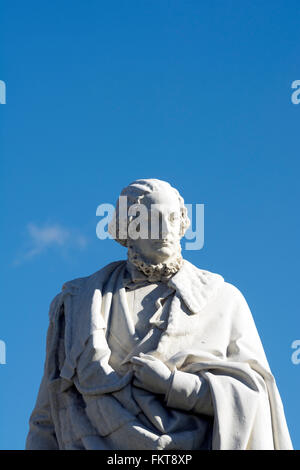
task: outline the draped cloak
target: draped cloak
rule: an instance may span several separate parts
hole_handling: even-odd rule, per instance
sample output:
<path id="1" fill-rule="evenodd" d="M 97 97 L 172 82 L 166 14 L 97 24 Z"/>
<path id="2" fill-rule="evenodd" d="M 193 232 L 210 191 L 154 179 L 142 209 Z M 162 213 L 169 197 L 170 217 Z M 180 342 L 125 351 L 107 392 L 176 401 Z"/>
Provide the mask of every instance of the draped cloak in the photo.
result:
<path id="1" fill-rule="evenodd" d="M 26 443 L 26 449 L 111 449 L 122 450 L 145 449 L 155 450 L 172 449 L 188 450 L 193 449 L 292 449 L 291 442 L 279 393 L 268 363 L 249 308 L 241 292 L 218 275 L 198 268 L 184 259 L 183 267 L 167 282 L 171 292 L 165 303 L 157 302 L 157 310 L 149 321 L 149 332 L 141 339 L 136 337 L 130 318 L 123 281 L 127 261 L 113 262 L 90 276 L 65 283 L 61 291 L 50 304 L 45 367 L 36 403 L 30 418 L 30 428 Z M 173 372 L 173 379 L 166 398 L 134 386 L 130 358 L 141 352 L 151 354 L 164 362 Z"/>

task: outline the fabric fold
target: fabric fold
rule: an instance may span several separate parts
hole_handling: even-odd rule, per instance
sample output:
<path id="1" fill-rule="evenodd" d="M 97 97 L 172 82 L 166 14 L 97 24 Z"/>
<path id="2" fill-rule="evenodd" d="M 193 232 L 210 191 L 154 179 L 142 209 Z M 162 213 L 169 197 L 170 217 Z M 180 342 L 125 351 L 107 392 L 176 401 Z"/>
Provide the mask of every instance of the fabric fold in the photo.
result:
<path id="1" fill-rule="evenodd" d="M 62 291 L 53 301 L 50 308 L 50 323 L 48 332 L 45 371 L 36 405 L 31 417 L 31 426 L 27 441 L 29 448 L 46 446 L 46 431 L 48 432 L 49 446 L 53 446 L 53 436 L 56 435 L 58 448 L 133 449 L 291 449 L 292 447 L 279 393 L 268 363 L 248 305 L 240 291 L 217 275 L 197 268 L 187 261 L 168 283 L 172 292 L 156 319 L 155 314 L 149 324 L 149 331 L 142 339 L 137 337 L 129 317 L 124 284 L 126 261 L 120 261 L 109 265 L 91 276 L 66 283 Z M 140 352 L 151 354 L 164 362 L 173 372 L 173 380 L 167 397 L 155 395 L 132 384 L 133 375 L 129 359 Z M 44 427 L 38 426 L 39 416 L 45 416 Z M 58 358 L 59 344 L 63 344 L 63 356 Z"/>

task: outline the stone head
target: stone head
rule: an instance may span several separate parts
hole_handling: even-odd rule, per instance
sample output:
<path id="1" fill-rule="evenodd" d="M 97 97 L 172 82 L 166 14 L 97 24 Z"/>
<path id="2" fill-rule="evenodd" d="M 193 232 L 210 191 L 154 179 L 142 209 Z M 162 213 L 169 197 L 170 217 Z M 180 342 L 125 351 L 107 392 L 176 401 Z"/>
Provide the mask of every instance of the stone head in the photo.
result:
<path id="1" fill-rule="evenodd" d="M 179 255 L 181 251 L 180 240 L 183 236 L 190 223 L 187 215 L 187 211 L 184 205 L 184 201 L 177 190 L 168 183 L 164 181 L 156 179 L 141 179 L 133 182 L 123 189 L 117 202 L 116 209 L 113 219 L 109 226 L 109 231 L 118 242 L 133 252 L 137 255 L 141 255 L 148 263 L 157 264 L 164 262 Z"/>

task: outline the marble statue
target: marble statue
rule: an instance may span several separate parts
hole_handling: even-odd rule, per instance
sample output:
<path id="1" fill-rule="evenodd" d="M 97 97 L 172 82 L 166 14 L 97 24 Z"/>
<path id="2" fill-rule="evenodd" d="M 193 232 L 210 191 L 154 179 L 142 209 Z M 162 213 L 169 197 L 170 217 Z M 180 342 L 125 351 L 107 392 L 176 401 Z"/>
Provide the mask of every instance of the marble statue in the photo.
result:
<path id="1" fill-rule="evenodd" d="M 292 448 L 281 399 L 249 308 L 241 292 L 220 275 L 199 268 L 182 258 L 180 241 L 189 225 L 186 208 L 178 191 L 166 182 L 155 179 L 141 179 L 133 182 L 122 191 L 121 196 L 126 196 L 129 206 L 143 206 L 147 214 L 155 214 L 154 220 L 158 221 L 158 237 L 137 237 L 125 232 L 125 236 L 120 237 L 121 225 L 126 228 L 136 219 L 134 215 L 121 216 L 119 203 L 109 229 L 117 241 L 128 249 L 128 259 L 111 263 L 90 276 L 66 282 L 61 291 L 51 303 L 44 373 L 35 406 L 30 418 L 30 428 L 26 443 L 26 449 L 86 449 L 117 450 L 288 449 Z M 151 226 L 151 216 L 138 221 Z"/>

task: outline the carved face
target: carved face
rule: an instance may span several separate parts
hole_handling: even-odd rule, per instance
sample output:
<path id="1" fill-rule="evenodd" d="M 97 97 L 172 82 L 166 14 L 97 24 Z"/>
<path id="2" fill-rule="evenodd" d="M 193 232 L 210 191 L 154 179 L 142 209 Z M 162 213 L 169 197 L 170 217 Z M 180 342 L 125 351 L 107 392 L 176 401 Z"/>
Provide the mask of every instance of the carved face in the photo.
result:
<path id="1" fill-rule="evenodd" d="M 145 260 L 150 263 L 157 264 L 165 261 L 169 258 L 176 256 L 180 253 L 180 238 L 181 216 L 180 205 L 178 197 L 171 191 L 159 192 L 151 192 L 141 199 L 140 203 L 144 205 L 143 211 L 139 214 L 139 223 L 144 224 L 143 228 L 147 227 L 146 233 L 148 234 L 147 238 L 132 239 L 129 233 L 130 244 L 134 250 L 141 254 Z"/>

